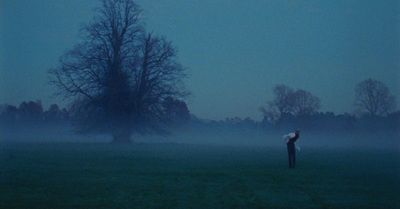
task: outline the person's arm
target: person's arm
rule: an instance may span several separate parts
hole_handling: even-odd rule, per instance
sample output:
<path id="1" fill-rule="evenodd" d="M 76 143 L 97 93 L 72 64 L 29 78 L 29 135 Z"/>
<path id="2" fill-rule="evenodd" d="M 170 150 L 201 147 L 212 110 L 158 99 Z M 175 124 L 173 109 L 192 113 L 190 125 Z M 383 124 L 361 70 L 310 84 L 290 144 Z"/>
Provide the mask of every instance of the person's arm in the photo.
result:
<path id="1" fill-rule="evenodd" d="M 300 151 L 299 143 L 298 139 L 295 144 L 298 151 Z"/>

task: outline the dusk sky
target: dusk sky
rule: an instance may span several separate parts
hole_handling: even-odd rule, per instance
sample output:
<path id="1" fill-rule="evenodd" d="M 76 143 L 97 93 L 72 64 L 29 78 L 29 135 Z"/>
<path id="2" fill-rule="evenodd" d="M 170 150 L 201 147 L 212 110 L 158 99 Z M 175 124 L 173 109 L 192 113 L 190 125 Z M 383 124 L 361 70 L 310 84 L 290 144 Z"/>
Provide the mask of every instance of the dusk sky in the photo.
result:
<path id="1" fill-rule="evenodd" d="M 338 114 L 352 112 L 356 84 L 366 79 L 371 78 L 381 81 L 389 87 L 391 94 L 397 97 L 397 103 L 400 104 L 400 2 L 393 0 L 334 0 L 330 1 L 274 0 L 255 0 L 251 1 L 235 0 L 201 0 L 197 1 L 181 0 L 158 1 L 154 0 L 134 1 L 142 7 L 147 30 L 166 37 L 179 51 L 178 58 L 187 69 L 188 77 L 185 81 L 187 88 L 193 94 L 186 99 L 190 112 L 201 118 L 218 120 L 236 116 L 261 120 L 262 116 L 258 108 L 273 99 L 272 88 L 278 84 L 285 84 L 295 89 L 300 88 L 308 91 L 321 99 L 322 105 L 321 111 L 332 111 Z M 53 96 L 54 87 L 47 84 L 47 69 L 57 66 L 60 56 L 79 42 L 79 28 L 93 17 L 95 7 L 100 6 L 99 0 L 0 0 L 0 104 L 19 105 L 22 101 L 41 100 L 45 109 L 54 102 L 65 106 L 66 102 Z"/>

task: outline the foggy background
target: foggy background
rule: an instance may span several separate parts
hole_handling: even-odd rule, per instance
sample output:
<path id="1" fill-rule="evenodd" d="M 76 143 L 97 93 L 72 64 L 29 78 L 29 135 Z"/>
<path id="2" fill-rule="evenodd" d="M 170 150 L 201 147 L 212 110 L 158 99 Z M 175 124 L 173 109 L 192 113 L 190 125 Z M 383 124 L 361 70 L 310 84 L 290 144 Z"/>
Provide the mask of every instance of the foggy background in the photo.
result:
<path id="1" fill-rule="evenodd" d="M 105 207 L 174 208 L 210 208 L 211 204 L 224 208 L 275 208 L 279 207 L 310 208 L 361 208 L 378 207 L 391 208 L 399 205 L 400 167 L 400 109 L 395 100 L 400 97 L 400 1 L 396 0 L 200 0 L 0 0 L 0 168 L 0 208 L 30 208 L 37 205 L 45 208 L 74 207 L 92 208 Z M 298 161 L 296 171 L 288 171 L 286 147 L 283 136 L 300 128 L 300 138 L 296 141 Z M 185 98 L 186 90 L 192 93 Z M 137 10 L 136 3 L 144 12 Z"/>
<path id="2" fill-rule="evenodd" d="M 387 85 L 391 93 L 396 96 L 400 95 L 399 33 L 399 1 L 350 1 L 346 0 L 330 1 L 242 1 L 212 0 L 196 1 L 173 0 L 169 1 L 140 0 L 135 2 L 143 8 L 147 28 L 157 34 L 165 36 L 179 51 L 178 58 L 187 69 L 189 76 L 185 81 L 187 88 L 193 94 L 186 100 L 190 112 L 200 118 L 218 120 L 237 116 L 243 118 L 248 117 L 260 121 L 263 116 L 257 109 L 272 99 L 272 88 L 278 84 L 284 84 L 296 89 L 305 89 L 321 99 L 322 105 L 321 111 L 332 111 L 337 114 L 353 111 L 353 106 L 356 84 L 368 78 L 376 79 Z M 46 83 L 47 70 L 57 65 L 59 57 L 79 41 L 79 30 L 82 23 L 87 23 L 94 14 L 93 9 L 100 5 L 100 1 L 60 0 L 55 1 L 41 0 L 0 0 L 0 104 L 18 105 L 23 101 L 35 101 L 40 99 L 45 110 L 54 102 L 64 107 L 66 102 L 52 96 L 54 88 Z"/>

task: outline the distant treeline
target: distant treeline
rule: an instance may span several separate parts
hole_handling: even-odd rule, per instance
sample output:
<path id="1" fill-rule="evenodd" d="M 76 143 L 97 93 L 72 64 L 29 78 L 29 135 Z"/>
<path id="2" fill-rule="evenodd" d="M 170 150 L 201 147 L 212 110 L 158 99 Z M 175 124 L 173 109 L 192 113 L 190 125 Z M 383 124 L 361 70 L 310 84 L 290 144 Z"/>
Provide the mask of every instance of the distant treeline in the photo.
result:
<path id="1" fill-rule="evenodd" d="M 85 114 L 78 111 L 74 111 L 73 108 L 68 109 L 66 108 L 60 108 L 58 104 L 53 104 L 45 111 L 40 100 L 35 102 L 31 101 L 27 102 L 22 102 L 19 106 L 15 106 L 6 104 L 0 105 L 0 129 L 5 130 L 14 130 L 26 127 L 27 128 L 32 128 L 44 126 L 72 126 L 77 125 L 77 123 L 81 118 L 80 114 Z M 168 97 L 167 97 L 163 103 L 163 107 L 165 116 L 164 123 L 173 126 L 178 126 L 190 122 L 190 113 L 185 102 Z"/>
<path id="2" fill-rule="evenodd" d="M 44 125 L 64 125 L 70 122 L 70 115 L 69 111 L 65 108 L 61 108 L 56 104 L 51 105 L 48 110 L 44 110 L 42 104 L 40 100 L 39 100 L 35 102 L 32 101 L 28 102 L 22 102 L 18 107 L 16 106 L 5 104 L 0 106 L 0 123 L 2 128 L 9 128 L 25 126 L 28 127 L 32 127 Z"/>
<path id="3" fill-rule="evenodd" d="M 370 132 L 383 131 L 387 132 L 388 131 L 392 132 L 400 131 L 400 111 L 396 111 L 388 114 L 385 116 L 378 116 L 372 117 L 367 114 L 357 117 L 355 115 L 347 113 L 335 115 L 333 112 L 325 112 L 327 113 L 320 112 L 307 116 L 295 116 L 291 114 L 285 114 L 277 121 L 272 122 L 268 122 L 266 118 L 261 122 L 262 126 L 269 130 L 285 129 L 292 128 L 296 128 L 305 129 L 311 131 L 330 131 L 334 132 L 341 131 L 350 132 L 354 131 L 361 132 L 365 131 Z"/>
<path id="4" fill-rule="evenodd" d="M 353 114 L 346 113 L 336 115 L 332 112 L 319 112 L 306 116 L 298 116 L 291 114 L 284 114 L 277 120 L 269 120 L 266 115 L 262 121 L 256 121 L 250 118 L 243 118 L 235 117 L 217 121 L 200 119 L 194 115 L 189 115 L 190 113 L 186 105 L 183 101 L 169 101 L 170 111 L 168 115 L 169 120 L 165 124 L 174 124 L 170 127 L 177 128 L 190 126 L 194 128 L 208 129 L 216 131 L 221 130 L 229 130 L 246 131 L 253 130 L 257 131 L 278 132 L 286 131 L 298 128 L 312 132 L 324 131 L 335 132 L 339 131 L 352 132 L 375 132 L 379 131 L 400 132 L 400 111 L 396 111 L 386 115 L 387 116 L 372 117 L 367 114 L 358 117 Z M 45 111 L 40 100 L 38 101 L 22 102 L 19 106 L 5 105 L 0 105 L 0 123 L 2 131 L 16 131 L 25 128 L 31 128 L 47 126 L 72 126 L 74 119 L 73 113 L 65 108 L 60 108 L 57 104 L 53 104 Z"/>
<path id="5" fill-rule="evenodd" d="M 262 121 L 256 121 L 250 118 L 243 119 L 238 117 L 228 118 L 219 121 L 213 120 L 202 120 L 192 116 L 191 124 L 197 126 L 201 126 L 205 128 L 224 129 L 247 130 L 256 130 L 270 132 L 281 132 L 290 131 L 296 129 L 301 129 L 310 132 L 381 132 L 400 132 L 400 111 L 390 113 L 386 116 L 372 117 L 365 115 L 358 117 L 352 114 L 347 113 L 335 115 L 333 112 L 319 112 L 309 116 L 296 116 L 292 114 L 286 114 L 276 121 L 269 121 L 266 116 Z"/>

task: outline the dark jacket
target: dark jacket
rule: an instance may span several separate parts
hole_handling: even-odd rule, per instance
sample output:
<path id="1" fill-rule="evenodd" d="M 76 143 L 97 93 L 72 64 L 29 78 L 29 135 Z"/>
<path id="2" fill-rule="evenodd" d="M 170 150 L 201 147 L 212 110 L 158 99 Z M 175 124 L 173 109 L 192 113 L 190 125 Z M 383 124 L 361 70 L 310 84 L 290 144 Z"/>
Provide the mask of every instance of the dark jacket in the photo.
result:
<path id="1" fill-rule="evenodd" d="M 294 137 L 289 139 L 288 144 L 294 144 L 297 139 L 299 138 L 299 134 L 295 134 L 295 136 Z"/>

